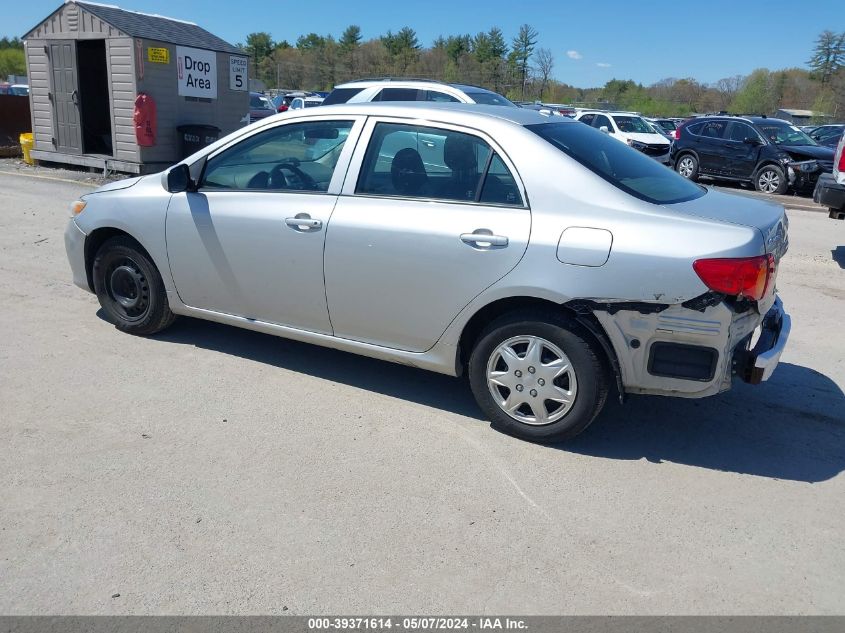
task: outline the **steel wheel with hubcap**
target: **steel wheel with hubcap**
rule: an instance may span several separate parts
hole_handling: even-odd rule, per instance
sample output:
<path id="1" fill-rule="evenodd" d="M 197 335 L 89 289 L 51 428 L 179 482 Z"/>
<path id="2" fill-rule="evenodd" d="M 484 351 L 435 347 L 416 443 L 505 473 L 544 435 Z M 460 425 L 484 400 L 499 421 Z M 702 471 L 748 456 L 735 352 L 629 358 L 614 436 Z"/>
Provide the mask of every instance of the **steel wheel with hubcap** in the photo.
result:
<path id="1" fill-rule="evenodd" d="M 518 336 L 509 339 L 500 344 L 491 355 L 487 367 L 487 383 L 493 398 L 504 412 L 520 422 L 533 425 L 542 425 L 552 423 L 561 418 L 571 409 L 577 394 L 577 380 L 570 360 L 560 348 L 545 339 L 534 336 Z"/>
<path id="2" fill-rule="evenodd" d="M 550 441 L 570 438 L 584 430 L 593 420 L 604 404 L 608 390 L 607 376 L 596 341 L 584 328 L 559 311 L 535 309 L 519 311 L 504 315 L 495 320 L 481 333 L 472 349 L 468 364 L 470 384 L 476 400 L 495 428 L 522 438 L 537 441 Z"/>

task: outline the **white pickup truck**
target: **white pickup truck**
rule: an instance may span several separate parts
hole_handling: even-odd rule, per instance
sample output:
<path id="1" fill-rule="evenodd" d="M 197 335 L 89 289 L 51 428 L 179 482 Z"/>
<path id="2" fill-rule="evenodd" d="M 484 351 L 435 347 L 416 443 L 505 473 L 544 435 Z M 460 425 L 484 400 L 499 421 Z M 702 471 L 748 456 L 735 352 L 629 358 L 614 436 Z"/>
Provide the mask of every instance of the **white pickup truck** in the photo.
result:
<path id="1" fill-rule="evenodd" d="M 845 220 L 845 135 L 843 135 L 839 142 L 834 159 L 833 173 L 821 175 L 816 185 L 813 196 L 814 201 L 829 208 L 829 217 L 833 219 Z"/>

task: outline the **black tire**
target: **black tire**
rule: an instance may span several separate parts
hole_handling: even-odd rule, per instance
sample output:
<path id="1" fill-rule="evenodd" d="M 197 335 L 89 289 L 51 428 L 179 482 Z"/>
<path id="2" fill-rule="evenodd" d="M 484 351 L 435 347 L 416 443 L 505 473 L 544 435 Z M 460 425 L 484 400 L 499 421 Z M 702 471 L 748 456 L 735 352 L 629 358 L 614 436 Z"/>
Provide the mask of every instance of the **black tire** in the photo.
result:
<path id="1" fill-rule="evenodd" d="M 767 164 L 758 169 L 754 176 L 754 186 L 756 190 L 765 193 L 781 195 L 787 191 L 788 187 L 788 181 L 783 170 L 780 166 L 772 164 Z M 777 178 L 777 187 L 770 191 L 764 182 L 773 182 L 772 180 L 768 180 L 768 178 Z M 767 178 L 767 174 L 772 175 Z"/>
<path id="2" fill-rule="evenodd" d="M 697 181 L 699 173 L 699 162 L 695 155 L 691 153 L 684 153 L 677 157 L 675 164 L 675 171 L 683 177 L 694 182 Z"/>
<path id="3" fill-rule="evenodd" d="M 93 264 L 93 279 L 95 292 L 108 320 L 120 330 L 134 335 L 150 335 L 166 329 L 176 318 L 169 308 L 165 288 L 158 269 L 138 242 L 127 236 L 115 236 L 104 242 L 97 252 Z"/>
<path id="4" fill-rule="evenodd" d="M 496 429 L 519 438 L 537 442 L 549 442 L 569 439 L 584 431 L 600 412 L 608 396 L 608 378 L 606 369 L 591 335 L 574 321 L 553 311 L 532 310 L 507 314 L 491 323 L 479 336 L 472 350 L 468 365 L 469 382 L 474 396 L 480 408 Z M 531 424 L 517 419 L 504 411 L 494 398 L 487 376 L 488 363 L 495 363 L 499 355 L 496 351 L 502 343 L 523 336 L 540 338 L 560 349 L 568 359 L 574 371 L 576 386 L 572 403 L 559 419 L 541 425 Z M 521 406 L 515 412 L 517 416 L 526 416 L 529 410 L 533 412 L 533 405 L 529 403 L 528 408 Z M 505 397 L 510 390 L 496 386 L 499 397 Z M 529 383 L 520 390 L 520 396 L 527 390 L 534 394 Z M 528 378 L 536 383 L 539 372 Z M 551 419 L 556 413 L 547 412 Z M 508 374 L 512 367 L 507 367 Z"/>

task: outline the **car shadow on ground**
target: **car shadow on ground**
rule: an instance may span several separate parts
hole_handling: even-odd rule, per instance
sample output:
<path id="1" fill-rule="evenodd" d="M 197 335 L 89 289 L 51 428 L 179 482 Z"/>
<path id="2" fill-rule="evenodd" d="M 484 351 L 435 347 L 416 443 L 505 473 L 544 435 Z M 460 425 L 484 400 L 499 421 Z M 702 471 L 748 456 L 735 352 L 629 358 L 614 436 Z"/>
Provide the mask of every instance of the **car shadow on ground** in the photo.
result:
<path id="1" fill-rule="evenodd" d="M 705 399 L 687 399 L 632 395 L 624 405 L 619 404 L 614 391 L 602 415 L 584 434 L 568 442 L 547 447 L 560 450 L 610 459 L 632 460 L 645 459 L 655 463 L 670 462 L 710 469 L 793 481 L 816 482 L 827 480 L 845 470 L 845 395 L 835 382 L 813 369 L 782 362 L 768 383 L 755 387 L 736 382 L 732 391 Z M 183 317 L 156 339 L 215 351 L 371 391 L 485 422 L 464 380 L 215 323 Z"/>

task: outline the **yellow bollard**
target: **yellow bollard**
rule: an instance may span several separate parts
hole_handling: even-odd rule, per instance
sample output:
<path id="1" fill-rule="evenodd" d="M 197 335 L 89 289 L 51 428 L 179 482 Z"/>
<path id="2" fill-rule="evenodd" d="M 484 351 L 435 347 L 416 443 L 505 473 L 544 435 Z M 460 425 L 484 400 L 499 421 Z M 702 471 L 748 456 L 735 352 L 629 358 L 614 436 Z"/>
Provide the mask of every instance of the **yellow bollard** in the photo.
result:
<path id="1" fill-rule="evenodd" d="M 34 165 L 34 161 L 31 156 L 31 151 L 34 145 L 33 133 L 22 133 L 19 138 L 21 147 L 23 154 L 23 158 L 24 162 L 30 165 Z"/>

